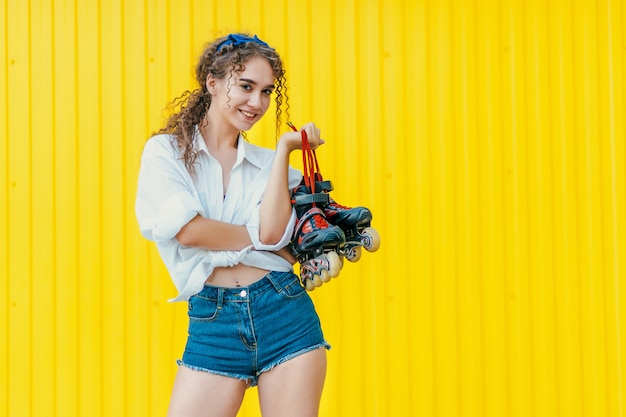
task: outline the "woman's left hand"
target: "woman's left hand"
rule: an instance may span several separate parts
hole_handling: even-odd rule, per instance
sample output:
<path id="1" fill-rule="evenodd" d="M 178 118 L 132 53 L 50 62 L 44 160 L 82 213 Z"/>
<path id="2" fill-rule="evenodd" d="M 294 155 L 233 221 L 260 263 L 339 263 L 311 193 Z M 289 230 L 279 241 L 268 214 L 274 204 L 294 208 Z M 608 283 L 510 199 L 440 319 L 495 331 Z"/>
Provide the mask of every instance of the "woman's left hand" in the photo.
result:
<path id="1" fill-rule="evenodd" d="M 302 131 L 306 132 L 307 138 L 311 149 L 314 150 L 326 142 L 320 137 L 320 129 L 316 127 L 314 123 L 311 122 L 306 124 L 301 127 L 300 131 L 296 132 L 287 132 L 282 135 L 279 142 L 279 146 L 286 146 L 290 152 L 294 150 L 302 149 Z"/>

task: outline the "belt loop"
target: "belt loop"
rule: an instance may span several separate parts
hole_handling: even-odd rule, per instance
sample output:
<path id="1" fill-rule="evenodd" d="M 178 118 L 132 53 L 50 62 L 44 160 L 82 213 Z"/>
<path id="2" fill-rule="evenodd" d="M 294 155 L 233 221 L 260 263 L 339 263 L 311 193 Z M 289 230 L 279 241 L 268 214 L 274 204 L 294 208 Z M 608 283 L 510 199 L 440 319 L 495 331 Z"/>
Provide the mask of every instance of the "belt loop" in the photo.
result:
<path id="1" fill-rule="evenodd" d="M 224 289 L 222 288 L 218 288 L 217 307 L 219 309 L 221 309 L 223 304 L 224 294 Z"/>
<path id="2" fill-rule="evenodd" d="M 275 273 L 271 272 L 270 273 L 266 275 L 266 277 L 270 282 L 275 289 L 277 293 L 281 293 L 282 292 L 282 288 L 279 284 L 277 280 L 274 276 L 274 274 Z"/>

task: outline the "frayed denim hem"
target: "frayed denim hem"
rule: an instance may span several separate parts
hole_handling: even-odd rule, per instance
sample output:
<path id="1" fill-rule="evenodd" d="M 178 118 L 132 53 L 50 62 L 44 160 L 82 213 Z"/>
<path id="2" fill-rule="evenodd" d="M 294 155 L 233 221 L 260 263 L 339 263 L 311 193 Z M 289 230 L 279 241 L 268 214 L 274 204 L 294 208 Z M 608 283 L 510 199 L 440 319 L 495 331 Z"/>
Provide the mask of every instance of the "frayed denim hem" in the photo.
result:
<path id="1" fill-rule="evenodd" d="M 301 355 L 309 352 L 323 347 L 327 350 L 331 350 L 331 345 L 324 341 L 323 343 L 320 343 L 288 355 L 274 362 L 260 370 L 257 374 L 257 379 L 263 373 L 267 372 L 271 370 L 277 366 L 289 360 Z"/>
<path id="2" fill-rule="evenodd" d="M 193 370 L 237 379 L 246 382 L 250 388 L 258 385 L 258 379 L 261 374 L 269 371 L 279 365 L 288 361 L 289 360 L 306 353 L 323 347 L 327 350 L 331 349 L 331 345 L 324 341 L 323 343 L 320 343 L 285 356 L 258 371 L 255 376 L 244 375 L 211 370 L 204 368 L 191 365 L 185 363 L 181 360 L 177 360 L 177 364 L 180 366 L 184 366 Z"/>
<path id="3" fill-rule="evenodd" d="M 177 364 L 180 366 L 184 366 L 188 368 L 196 371 L 205 372 L 211 374 L 237 379 L 245 382 L 250 386 L 255 386 L 257 382 L 257 378 L 255 377 L 245 375 L 229 373 L 225 372 L 211 370 L 204 368 L 191 365 L 185 363 L 181 360 L 177 360 Z"/>

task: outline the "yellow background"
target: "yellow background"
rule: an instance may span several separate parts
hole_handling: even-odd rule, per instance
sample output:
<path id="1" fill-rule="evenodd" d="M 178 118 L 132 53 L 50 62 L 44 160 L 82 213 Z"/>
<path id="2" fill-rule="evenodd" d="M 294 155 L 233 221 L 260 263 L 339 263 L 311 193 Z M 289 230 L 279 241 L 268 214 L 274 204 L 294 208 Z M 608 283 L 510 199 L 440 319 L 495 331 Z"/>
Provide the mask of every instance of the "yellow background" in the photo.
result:
<path id="1" fill-rule="evenodd" d="M 165 302 L 176 293 L 153 246 L 139 235 L 133 208 L 139 159 L 143 143 L 162 123 L 166 103 L 192 86 L 192 67 L 206 40 L 241 29 L 258 35 L 279 50 L 287 66 L 292 119 L 296 125 L 315 120 L 328 143 L 318 154 L 324 177 L 335 182 L 334 198 L 344 204 L 369 206 L 383 242 L 380 250 L 344 267 L 341 277 L 313 293 L 331 349 L 322 416 L 564 416 L 614 417 L 626 415 L 626 85 L 626 7 L 621 0 L 351 0 L 282 1 L 264 0 L 4 0 L 0 5 L 0 322 L 0 416 L 164 416 L 173 378 L 186 336 L 186 304 Z M 275 145 L 270 115 L 248 135 L 251 143 Z M 255 390 L 248 391 L 240 416 L 258 416 Z"/>

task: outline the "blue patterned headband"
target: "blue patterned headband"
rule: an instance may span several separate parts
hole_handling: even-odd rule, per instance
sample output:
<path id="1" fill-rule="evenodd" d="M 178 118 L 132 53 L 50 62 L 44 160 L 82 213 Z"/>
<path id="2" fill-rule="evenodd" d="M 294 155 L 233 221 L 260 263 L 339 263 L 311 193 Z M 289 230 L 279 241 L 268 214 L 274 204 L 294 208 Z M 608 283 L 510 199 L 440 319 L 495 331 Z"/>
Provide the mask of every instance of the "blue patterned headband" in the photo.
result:
<path id="1" fill-rule="evenodd" d="M 251 42 L 270 48 L 271 48 L 267 43 L 259 39 L 256 35 L 252 38 L 242 35 L 234 34 L 230 34 L 225 41 L 222 42 L 217 48 L 216 53 L 218 53 L 226 46 L 232 45 L 235 46 Z"/>

